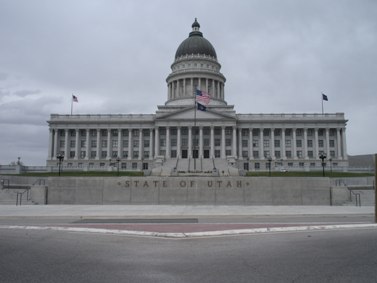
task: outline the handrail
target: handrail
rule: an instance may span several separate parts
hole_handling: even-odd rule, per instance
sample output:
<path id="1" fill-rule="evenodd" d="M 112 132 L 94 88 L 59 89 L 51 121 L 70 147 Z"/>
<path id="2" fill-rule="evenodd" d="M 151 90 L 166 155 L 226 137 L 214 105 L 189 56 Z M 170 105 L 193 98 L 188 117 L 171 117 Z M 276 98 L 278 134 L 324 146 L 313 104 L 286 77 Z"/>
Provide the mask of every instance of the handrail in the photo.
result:
<path id="1" fill-rule="evenodd" d="M 361 195 L 360 193 L 356 193 L 352 191 L 354 190 L 350 190 L 350 198 L 352 202 L 352 195 L 356 196 L 355 197 L 356 205 L 357 206 L 361 207 Z"/>

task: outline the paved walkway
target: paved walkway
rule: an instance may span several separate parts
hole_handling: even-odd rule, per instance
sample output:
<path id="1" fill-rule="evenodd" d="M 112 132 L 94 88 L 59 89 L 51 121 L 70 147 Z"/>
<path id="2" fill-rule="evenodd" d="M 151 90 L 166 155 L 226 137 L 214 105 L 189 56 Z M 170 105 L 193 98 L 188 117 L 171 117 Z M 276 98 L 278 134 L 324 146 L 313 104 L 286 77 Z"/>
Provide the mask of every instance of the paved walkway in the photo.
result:
<path id="1" fill-rule="evenodd" d="M 299 223 L 197 223 L 189 221 L 202 217 L 269 216 L 273 217 L 280 216 L 320 216 L 374 215 L 374 207 L 328 206 L 183 206 L 161 205 L 157 206 L 139 205 L 29 205 L 22 206 L 0 205 L 0 219 L 13 219 L 44 218 L 48 219 L 67 218 L 79 219 L 81 220 L 64 224 L 30 225 L 0 225 L 0 229 L 48 230 L 125 235 L 176 238 L 199 237 L 279 232 L 306 231 L 337 229 L 360 229 L 367 228 L 377 229 L 377 224 L 371 223 L 352 223 L 348 224 L 340 223 L 307 223 L 303 222 Z M 138 222 L 137 220 L 149 219 L 160 220 L 154 223 Z M 179 219 L 170 223 L 162 220 Z M 135 222 L 123 221 L 129 219 Z"/>
<path id="2" fill-rule="evenodd" d="M 374 206 L 354 207 L 356 206 L 201 206 L 147 205 L 27 205 L 23 206 L 7 205 L 0 205 L 0 217 L 61 217 L 97 217 L 101 218 L 116 217 L 152 217 L 167 216 L 171 217 L 194 216 L 235 216 L 246 215 L 250 216 L 273 215 L 337 215 L 360 214 L 374 214 Z"/>

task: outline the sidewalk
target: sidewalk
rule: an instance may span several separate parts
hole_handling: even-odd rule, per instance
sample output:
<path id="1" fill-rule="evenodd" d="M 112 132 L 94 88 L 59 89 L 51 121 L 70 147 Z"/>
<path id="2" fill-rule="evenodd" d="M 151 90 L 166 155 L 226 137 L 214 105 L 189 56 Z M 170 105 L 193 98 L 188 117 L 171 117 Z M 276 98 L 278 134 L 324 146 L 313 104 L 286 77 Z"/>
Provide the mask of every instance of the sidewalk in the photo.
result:
<path id="1" fill-rule="evenodd" d="M 7 205 L 0 205 L 0 218 L 5 217 L 88 217 L 92 218 L 125 217 L 168 217 L 207 216 L 239 216 L 243 215 L 254 216 L 281 215 L 338 215 L 361 214 L 374 214 L 374 206 L 354 207 L 356 206 L 198 206 L 150 205 L 27 205 L 23 206 Z"/>
<path id="2" fill-rule="evenodd" d="M 349 206 L 183 206 L 161 205 L 35 205 L 16 206 L 12 205 L 0 205 L 0 219 L 12 223 L 14 219 L 24 219 L 25 223 L 29 223 L 33 219 L 43 219 L 47 221 L 55 219 L 72 219 L 68 222 L 63 224 L 53 223 L 32 225 L 28 224 L 16 225 L 0 225 L 0 229 L 48 230 L 57 231 L 135 236 L 159 237 L 168 238 L 187 238 L 267 233 L 328 230 L 341 229 L 377 229 L 377 224 L 371 223 L 332 223 L 321 220 L 315 223 L 305 222 L 305 216 L 316 216 L 324 218 L 334 216 L 374 216 L 374 206 L 359 207 Z M 261 217 L 288 217 L 303 216 L 302 221 L 285 223 L 284 221 L 253 223 L 233 223 L 229 222 L 211 223 L 185 222 L 189 220 L 196 220 L 200 218 L 223 217 L 238 217 L 236 216 Z M 163 220 L 175 220 L 169 224 Z M 156 221 L 143 222 L 147 219 Z"/>

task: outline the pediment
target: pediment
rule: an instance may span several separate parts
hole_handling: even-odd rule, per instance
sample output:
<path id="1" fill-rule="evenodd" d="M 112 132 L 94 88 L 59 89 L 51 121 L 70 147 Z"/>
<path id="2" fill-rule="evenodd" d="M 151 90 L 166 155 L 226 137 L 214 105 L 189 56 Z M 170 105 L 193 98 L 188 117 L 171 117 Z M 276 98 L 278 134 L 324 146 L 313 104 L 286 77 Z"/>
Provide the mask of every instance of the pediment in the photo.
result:
<path id="1" fill-rule="evenodd" d="M 235 113 L 224 113 L 220 112 L 215 108 L 207 108 L 207 111 L 203 111 L 197 110 L 196 111 L 194 107 L 189 107 L 187 108 L 168 113 L 160 115 L 159 117 L 156 117 L 156 120 L 194 120 L 196 116 L 197 121 L 198 120 L 234 120 L 237 118 L 236 117 Z"/>

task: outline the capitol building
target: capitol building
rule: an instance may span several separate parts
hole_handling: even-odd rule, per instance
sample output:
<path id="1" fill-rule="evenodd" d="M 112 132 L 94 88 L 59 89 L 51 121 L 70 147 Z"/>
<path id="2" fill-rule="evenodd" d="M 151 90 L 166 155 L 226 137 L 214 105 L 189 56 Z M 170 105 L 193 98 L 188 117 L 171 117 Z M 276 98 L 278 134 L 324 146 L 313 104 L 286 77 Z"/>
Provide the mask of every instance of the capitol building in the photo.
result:
<path id="1" fill-rule="evenodd" d="M 155 114 L 89 114 L 73 115 L 51 114 L 49 121 L 49 142 L 47 166 L 56 166 L 58 154 L 64 156 L 63 166 L 88 170 L 106 169 L 119 166 L 120 170 L 135 170 L 148 172 L 153 175 L 167 176 L 180 174 L 201 173 L 224 175 L 237 175 L 244 171 L 273 170 L 317 170 L 321 168 L 320 154 L 326 155 L 327 166 L 332 166 L 332 170 L 342 170 L 348 168 L 346 136 L 346 120 L 343 113 L 271 114 L 236 113 L 233 106 L 226 103 L 226 77 L 221 72 L 221 66 L 214 47 L 203 35 L 196 18 L 188 37 L 178 46 L 171 68 L 171 72 L 167 77 L 167 101 L 162 105 L 158 105 Z"/>

